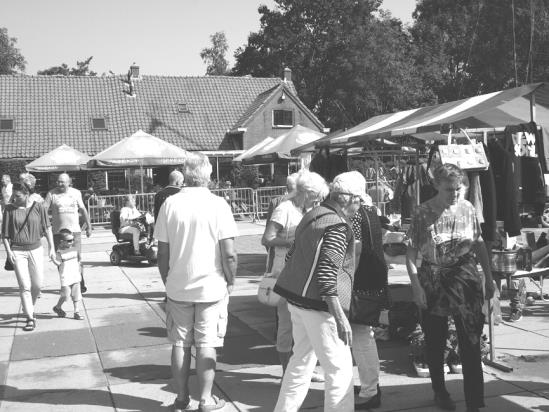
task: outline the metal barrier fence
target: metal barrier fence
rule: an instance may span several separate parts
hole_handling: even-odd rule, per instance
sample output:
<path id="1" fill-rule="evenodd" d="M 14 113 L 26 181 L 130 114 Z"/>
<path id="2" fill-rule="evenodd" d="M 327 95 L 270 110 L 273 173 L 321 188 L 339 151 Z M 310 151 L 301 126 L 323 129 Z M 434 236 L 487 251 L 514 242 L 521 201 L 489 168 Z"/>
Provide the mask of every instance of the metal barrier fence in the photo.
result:
<path id="1" fill-rule="evenodd" d="M 278 197 L 284 195 L 287 189 L 286 186 L 276 186 L 274 187 L 266 187 L 260 188 L 255 191 L 256 197 L 256 212 L 258 218 L 264 218 L 268 210 L 269 204 L 272 198 Z"/>
<path id="2" fill-rule="evenodd" d="M 90 218 L 91 224 L 106 224 L 110 223 L 110 213 L 114 210 L 119 210 L 123 207 L 125 202 L 124 199 L 126 195 L 104 195 L 98 196 L 88 199 L 88 211 Z M 154 205 L 154 199 L 155 193 L 146 193 L 142 194 L 135 194 L 136 206 L 140 211 L 153 213 Z"/>
<path id="3" fill-rule="evenodd" d="M 217 189 L 211 190 L 212 193 L 220 197 L 222 197 L 229 203 L 234 217 L 239 218 L 249 217 L 253 221 L 255 221 L 257 217 L 256 211 L 255 192 L 252 188 L 235 188 L 233 189 Z"/>
<path id="4" fill-rule="evenodd" d="M 234 217 L 242 219 L 246 217 L 253 221 L 264 218 L 268 210 L 269 204 L 272 198 L 284 195 L 286 192 L 286 186 L 277 186 L 273 187 L 264 187 L 256 190 L 248 188 L 215 189 L 210 191 L 216 195 L 223 198 L 229 203 Z M 104 196 L 98 196 L 88 199 L 88 210 L 92 224 L 106 224 L 110 223 L 110 213 L 114 210 L 120 210 L 124 205 L 124 197 L 127 195 L 106 195 Z M 153 213 L 155 193 L 146 193 L 142 194 L 135 194 L 137 208 L 141 211 Z M 367 189 L 375 188 L 375 182 L 367 181 Z M 384 213 L 385 202 L 380 201 L 379 205 Z"/>

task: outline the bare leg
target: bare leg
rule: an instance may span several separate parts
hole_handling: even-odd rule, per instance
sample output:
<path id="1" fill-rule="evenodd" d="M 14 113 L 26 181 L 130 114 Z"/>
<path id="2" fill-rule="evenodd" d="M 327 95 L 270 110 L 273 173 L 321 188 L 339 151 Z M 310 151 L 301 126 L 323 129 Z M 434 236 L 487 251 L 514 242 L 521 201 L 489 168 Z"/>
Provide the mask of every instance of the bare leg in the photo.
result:
<path id="1" fill-rule="evenodd" d="M 216 348 L 196 348 L 196 368 L 200 391 L 200 400 L 207 404 L 212 404 L 216 402 L 212 398 L 212 389 L 214 380 L 216 363 Z"/>
<path id="2" fill-rule="evenodd" d="M 177 393 L 177 399 L 184 401 L 189 395 L 188 385 L 191 359 L 191 348 L 185 348 L 176 346 L 172 346 L 171 366 L 172 374 Z"/>
<path id="3" fill-rule="evenodd" d="M 68 301 L 70 294 L 71 294 L 70 289 L 68 286 L 62 286 L 60 290 L 60 296 L 57 303 L 55 307 L 59 309 L 62 309 L 62 305 L 67 301 Z"/>

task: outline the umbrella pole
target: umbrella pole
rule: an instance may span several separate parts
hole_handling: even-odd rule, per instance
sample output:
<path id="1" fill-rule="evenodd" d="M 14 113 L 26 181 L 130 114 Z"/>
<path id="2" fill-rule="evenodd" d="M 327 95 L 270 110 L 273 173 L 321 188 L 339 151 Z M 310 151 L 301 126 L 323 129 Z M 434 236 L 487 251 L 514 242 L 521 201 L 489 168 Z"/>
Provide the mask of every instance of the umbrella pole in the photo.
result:
<path id="1" fill-rule="evenodd" d="M 141 193 L 144 193 L 144 184 L 143 171 L 143 167 L 141 163 L 140 168 L 140 174 L 141 180 L 140 178 L 141 188 Z"/>

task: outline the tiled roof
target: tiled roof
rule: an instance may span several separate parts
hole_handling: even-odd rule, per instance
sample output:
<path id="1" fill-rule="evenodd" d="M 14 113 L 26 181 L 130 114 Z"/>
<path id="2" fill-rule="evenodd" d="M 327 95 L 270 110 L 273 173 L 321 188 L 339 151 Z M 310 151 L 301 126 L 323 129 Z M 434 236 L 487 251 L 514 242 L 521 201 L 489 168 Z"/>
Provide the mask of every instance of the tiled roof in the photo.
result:
<path id="1" fill-rule="evenodd" d="M 127 94 L 126 76 L 84 77 L 0 75 L 0 118 L 13 118 L 15 122 L 15 131 L 0 132 L 0 158 L 36 158 L 62 144 L 66 144 L 89 155 L 93 155 L 140 129 L 187 150 L 218 150 L 222 148 L 226 133 L 241 121 L 246 121 L 270 94 L 283 83 L 295 94 L 294 85 L 277 78 L 263 78 L 216 76 L 194 77 L 152 76 L 144 75 L 134 82 L 135 98 Z M 107 130 L 91 130 L 91 118 L 107 117 Z M 180 103 L 186 104 L 188 112 L 182 113 L 177 110 Z"/>

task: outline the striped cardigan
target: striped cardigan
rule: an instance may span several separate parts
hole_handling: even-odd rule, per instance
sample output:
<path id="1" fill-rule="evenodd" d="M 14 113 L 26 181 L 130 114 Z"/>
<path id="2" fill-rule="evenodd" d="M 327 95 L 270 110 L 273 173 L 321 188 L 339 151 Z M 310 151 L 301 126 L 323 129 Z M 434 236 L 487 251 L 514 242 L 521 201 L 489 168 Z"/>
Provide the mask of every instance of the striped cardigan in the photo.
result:
<path id="1" fill-rule="evenodd" d="M 296 230 L 295 242 L 285 266 L 278 278 L 274 291 L 284 297 L 291 303 L 304 308 L 324 311 L 328 311 L 328 307 L 322 298 L 326 296 L 337 296 L 343 309 L 348 312 L 350 301 L 355 268 L 354 257 L 354 238 L 350 223 L 337 203 L 329 200 L 312 210 L 305 215 Z M 330 246 L 325 241 L 327 231 L 336 227 L 343 228 L 345 238 L 344 251 L 342 262 L 335 258 L 333 263 L 338 262 L 339 267 L 333 268 L 337 273 L 335 289 L 325 283 L 327 275 L 323 266 L 318 262 L 322 259 L 321 250 L 325 258 L 330 259 Z"/>

